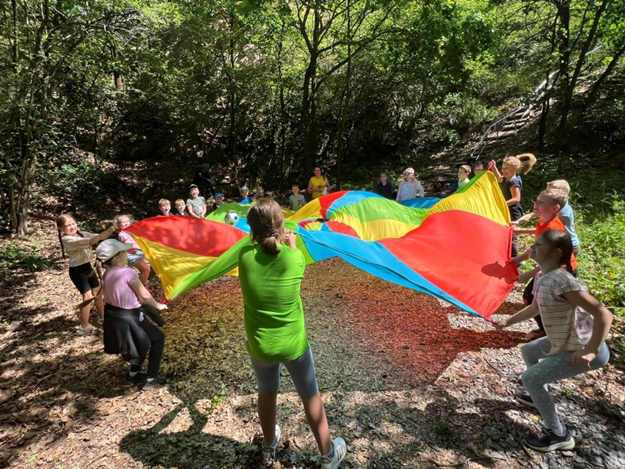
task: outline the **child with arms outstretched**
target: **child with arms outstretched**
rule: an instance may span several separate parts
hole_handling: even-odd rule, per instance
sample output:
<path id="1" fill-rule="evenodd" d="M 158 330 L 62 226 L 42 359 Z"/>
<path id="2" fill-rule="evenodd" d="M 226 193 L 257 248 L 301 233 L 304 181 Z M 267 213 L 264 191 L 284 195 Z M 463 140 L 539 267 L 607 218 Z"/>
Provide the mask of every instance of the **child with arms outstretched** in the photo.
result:
<path id="1" fill-rule="evenodd" d="M 566 197 L 567 201 L 557 214 L 558 219 L 560 220 L 571 237 L 573 248 L 573 254 L 577 257 L 581 252 L 581 247 L 580 240 L 575 228 L 574 217 L 574 213 L 569 201 L 570 189 L 569 183 L 565 180 L 560 179 L 547 183 L 547 190 L 558 191 L 563 193 Z M 532 212 L 520 218 L 515 224 L 519 226 L 524 224 L 536 215 Z"/>
<path id="2" fill-rule="evenodd" d="M 128 250 L 128 266 L 131 267 L 137 268 L 141 282 L 147 289 L 148 286 L 148 280 L 151 270 L 151 268 L 145 257 L 145 255 L 131 235 L 124 231 L 127 228 L 135 221 L 131 215 L 120 215 L 116 217 L 116 222 L 120 230 L 118 236 L 119 241 L 133 245 L 133 247 Z"/>
<path id="3" fill-rule="evenodd" d="M 72 216 L 63 214 L 56 219 L 56 223 L 63 253 L 69 255 L 69 277 L 81 294 L 83 299 L 80 308 L 80 325 L 78 331 L 78 335 L 87 335 L 95 328 L 88 323 L 91 309 L 91 299 L 95 298 L 95 305 L 100 318 L 104 318 L 104 307 L 100 292 L 100 282 L 91 264 L 94 259 L 92 248 L 99 242 L 111 236 L 117 228 L 114 224 L 99 234 L 80 231 L 76 222 Z"/>
<path id="4" fill-rule="evenodd" d="M 495 325 L 498 330 L 541 315 L 547 335 L 523 346 L 521 350 L 527 369 L 522 377 L 523 385 L 529 394 L 518 392 L 515 397 L 522 403 L 537 408 L 546 428 L 542 435 L 531 433 L 524 440 L 533 449 L 545 452 L 561 449 L 572 449 L 576 444 L 570 433 L 560 422 L 553 399 L 547 389 L 547 384 L 561 379 L 568 378 L 605 366 L 609 359 L 609 351 L 605 342 L 613 317 L 609 310 L 588 293 L 586 286 L 569 273 L 572 248 L 570 236 L 564 231 L 549 230 L 540 234 L 530 249 L 530 257 L 540 265 L 540 271 L 535 281 L 533 302 L 520 311 Z M 560 268 L 564 264 L 568 269 Z"/>
<path id="5" fill-rule="evenodd" d="M 531 170 L 536 160 L 535 156 L 530 153 L 506 157 L 503 161 L 501 173 L 498 169 L 494 160 L 490 162 L 490 169 L 496 176 L 509 209 L 511 221 L 516 221 L 523 216 L 523 212 L 521 204 L 522 178 L 517 174 L 521 169 L 525 175 Z M 515 257 L 518 253 L 515 240 L 513 239 L 511 252 L 511 256 Z"/>

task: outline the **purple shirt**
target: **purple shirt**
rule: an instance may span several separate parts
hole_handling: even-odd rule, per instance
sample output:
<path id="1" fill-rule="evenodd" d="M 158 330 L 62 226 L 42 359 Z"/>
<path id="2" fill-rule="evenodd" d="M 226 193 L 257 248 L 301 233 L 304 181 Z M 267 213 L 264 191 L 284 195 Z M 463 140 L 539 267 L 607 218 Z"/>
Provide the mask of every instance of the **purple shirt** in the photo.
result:
<path id="1" fill-rule="evenodd" d="M 124 243 L 133 244 L 134 247 L 128 250 L 130 254 L 131 253 L 137 251 L 135 250 L 140 250 L 140 247 L 132 237 L 131 235 L 124 231 L 120 231 L 118 235 L 119 242 L 120 241 Z"/>
<path id="2" fill-rule="evenodd" d="M 126 267 L 108 267 L 103 278 L 103 284 L 104 298 L 105 302 L 113 306 L 124 309 L 133 309 L 141 307 L 138 297 L 131 285 L 134 280 L 138 279 L 138 274 L 132 268 Z"/>

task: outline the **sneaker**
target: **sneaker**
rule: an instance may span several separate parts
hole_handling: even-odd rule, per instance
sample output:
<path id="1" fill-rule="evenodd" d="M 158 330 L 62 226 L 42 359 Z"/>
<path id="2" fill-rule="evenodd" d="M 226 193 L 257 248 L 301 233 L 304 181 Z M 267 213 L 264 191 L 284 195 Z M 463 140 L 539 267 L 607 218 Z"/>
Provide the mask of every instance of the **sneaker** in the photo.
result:
<path id="1" fill-rule="evenodd" d="M 280 427 L 276 423 L 275 430 L 275 438 L 273 444 L 270 446 L 265 446 L 263 439 L 262 452 L 262 457 L 265 462 L 275 459 L 276 455 L 276 451 L 279 440 L 281 436 L 281 431 Z"/>
<path id="2" fill-rule="evenodd" d="M 529 394 L 524 392 L 519 391 L 515 393 L 515 399 L 522 404 L 533 408 L 537 408 Z"/>
<path id="3" fill-rule="evenodd" d="M 346 456 L 347 449 L 345 440 L 339 437 L 333 440 L 332 442 L 334 453 L 333 457 L 329 459 L 326 455 L 321 457 L 321 469 L 334 469 L 338 468 L 340 464 Z"/>
<path id="4" fill-rule="evenodd" d="M 152 378 L 146 378 L 146 382 L 142 388 L 143 391 L 147 391 L 165 385 L 167 381 L 165 377 L 157 374 L 156 377 Z"/>
<path id="5" fill-rule="evenodd" d="M 137 384 L 147 380 L 147 374 L 143 371 L 138 371 L 133 377 L 129 374 L 126 375 L 126 382 L 130 384 Z"/>
<path id="6" fill-rule="evenodd" d="M 84 327 L 81 325 L 78 327 L 77 334 L 81 336 L 83 336 L 90 335 L 96 328 L 90 324 L 88 324 L 88 325 Z"/>
<path id="7" fill-rule="evenodd" d="M 529 434 L 525 439 L 526 444 L 531 448 L 537 451 L 546 452 L 557 450 L 572 450 L 575 446 L 575 442 L 568 430 L 565 430 L 565 434 L 561 436 L 556 435 L 551 429 L 544 430 L 542 435 L 538 435 L 533 433 Z"/>

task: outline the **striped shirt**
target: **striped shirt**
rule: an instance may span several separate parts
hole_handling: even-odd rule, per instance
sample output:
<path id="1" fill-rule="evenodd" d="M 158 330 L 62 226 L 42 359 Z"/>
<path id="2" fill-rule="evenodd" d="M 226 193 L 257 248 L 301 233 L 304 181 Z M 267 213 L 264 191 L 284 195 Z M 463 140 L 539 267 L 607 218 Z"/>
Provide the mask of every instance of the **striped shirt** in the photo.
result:
<path id="1" fill-rule="evenodd" d="M 582 349 L 590 340 L 593 330 L 593 317 L 583 309 L 570 303 L 562 294 L 570 292 L 588 291 L 586 286 L 580 281 L 563 269 L 556 269 L 546 274 L 538 273 L 535 279 L 534 296 L 537 303 L 547 336 L 552 346 L 549 355 L 553 355 L 565 351 L 574 351 Z"/>

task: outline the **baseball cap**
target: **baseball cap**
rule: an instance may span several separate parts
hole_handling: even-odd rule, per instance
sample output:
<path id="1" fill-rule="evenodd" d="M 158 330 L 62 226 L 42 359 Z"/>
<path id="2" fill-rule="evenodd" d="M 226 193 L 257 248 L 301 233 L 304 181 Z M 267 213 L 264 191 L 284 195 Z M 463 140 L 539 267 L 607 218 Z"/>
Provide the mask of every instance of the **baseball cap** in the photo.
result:
<path id="1" fill-rule="evenodd" d="M 197 188 L 199 187 L 195 184 L 191 184 L 189 187 L 189 191 L 190 190 L 193 188 Z"/>
<path id="2" fill-rule="evenodd" d="M 133 248 L 132 244 L 125 243 L 112 239 L 107 239 L 102 242 L 97 246 L 96 250 L 96 254 L 97 258 L 104 262 L 109 260 L 120 252 Z"/>
<path id="3" fill-rule="evenodd" d="M 249 193 L 249 188 L 246 186 L 242 186 L 244 187 L 241 187 L 240 191 L 248 191 Z"/>
<path id="4" fill-rule="evenodd" d="M 214 196 L 216 198 L 223 198 L 223 194 L 220 192 L 216 192 Z"/>
<path id="5" fill-rule="evenodd" d="M 414 169 L 410 167 L 408 168 L 404 171 L 404 174 L 408 173 L 410 174 L 414 174 Z"/>

